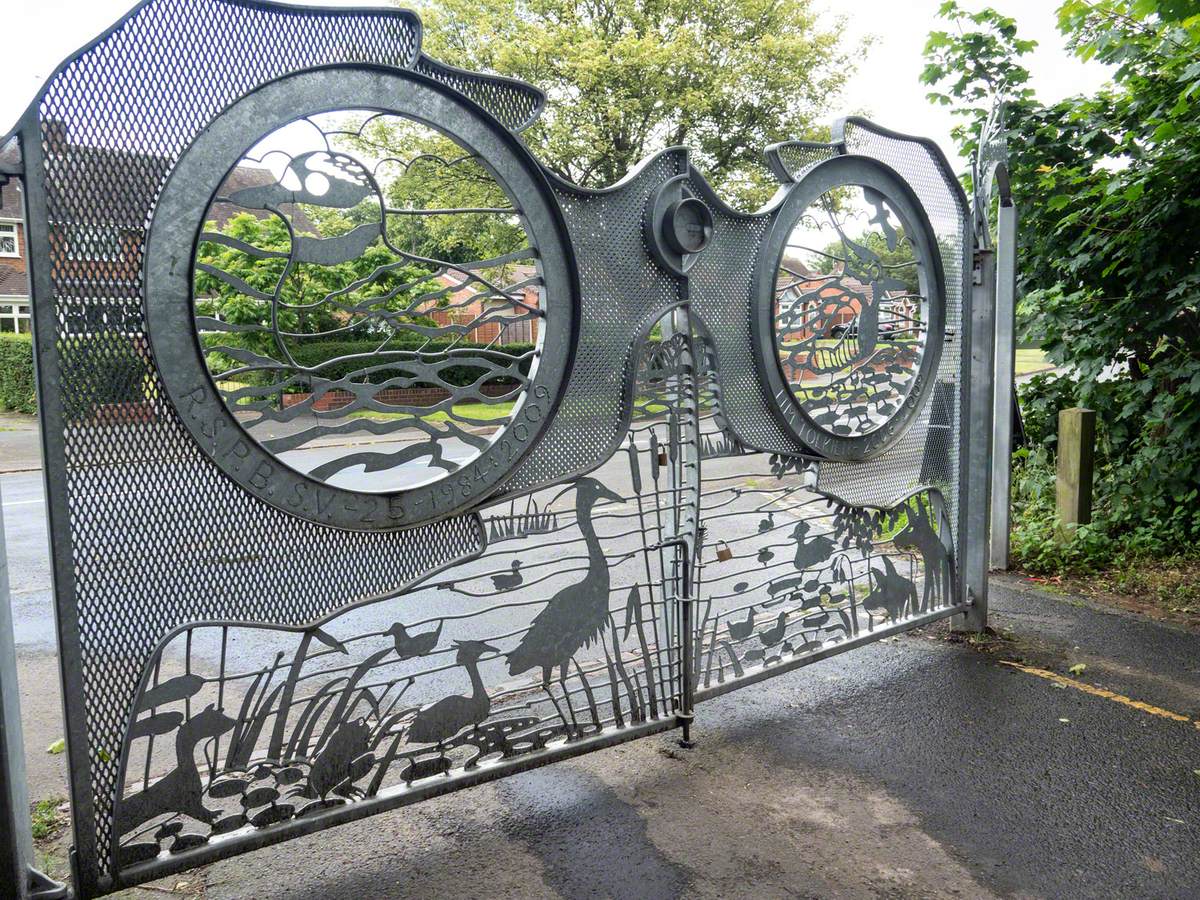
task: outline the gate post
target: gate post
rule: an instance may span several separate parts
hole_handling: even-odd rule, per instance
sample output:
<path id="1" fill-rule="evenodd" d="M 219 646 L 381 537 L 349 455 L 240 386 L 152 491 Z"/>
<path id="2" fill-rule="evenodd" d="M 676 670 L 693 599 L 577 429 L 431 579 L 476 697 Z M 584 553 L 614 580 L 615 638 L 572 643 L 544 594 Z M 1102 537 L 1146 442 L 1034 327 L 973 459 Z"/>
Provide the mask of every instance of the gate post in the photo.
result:
<path id="1" fill-rule="evenodd" d="M 1008 568 L 1010 529 L 1011 456 L 1013 432 L 1013 408 L 1015 389 L 1015 303 L 1017 211 L 1010 198 L 1006 205 L 1003 198 L 999 207 L 996 270 L 995 319 L 996 337 L 995 388 L 993 431 L 993 453 L 991 509 L 990 564 L 992 569 L 1003 570 Z"/>
<path id="2" fill-rule="evenodd" d="M 20 715 L 20 701 L 7 565 L 7 554 L 3 531 L 3 513 L 0 507 L 0 886 L 12 891 L 11 896 L 25 900 L 47 900 L 69 896 L 66 887 L 51 880 L 35 870 L 26 775 L 22 725 Z"/>
<path id="3" fill-rule="evenodd" d="M 965 599 L 972 603 L 959 627 L 969 631 L 983 631 L 987 623 L 988 556 L 989 552 L 988 529 L 990 513 L 989 495 L 992 477 L 992 435 L 996 286 L 995 254 L 993 250 L 977 248 L 974 255 L 969 331 L 970 377 L 965 428 L 967 436 L 963 514 L 965 542 L 962 548 L 962 587 Z"/>

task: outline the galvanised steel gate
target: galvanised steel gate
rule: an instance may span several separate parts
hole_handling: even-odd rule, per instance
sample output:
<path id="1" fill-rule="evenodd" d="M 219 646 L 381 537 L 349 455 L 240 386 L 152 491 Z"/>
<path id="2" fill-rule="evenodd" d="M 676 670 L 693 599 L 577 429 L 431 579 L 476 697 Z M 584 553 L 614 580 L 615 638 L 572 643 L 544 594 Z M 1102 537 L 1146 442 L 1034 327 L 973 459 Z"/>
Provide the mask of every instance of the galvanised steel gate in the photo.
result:
<path id="1" fill-rule="evenodd" d="M 679 147 L 652 156 L 613 188 L 586 191 L 544 170 L 517 136 L 541 114 L 545 97 L 529 85 L 459 70 L 422 55 L 420 20 L 400 10 L 312 10 L 239 0 L 147 0 L 55 72 L 17 130 L 32 252 L 36 347 L 71 780 L 76 890 L 86 897 L 639 736 L 689 726 L 703 700 L 952 613 L 981 627 L 985 611 L 992 332 L 988 254 L 975 254 L 971 209 L 937 147 L 852 117 L 836 124 L 831 144 L 788 142 L 765 149 L 781 188 L 767 207 L 750 215 L 725 206 Z"/>

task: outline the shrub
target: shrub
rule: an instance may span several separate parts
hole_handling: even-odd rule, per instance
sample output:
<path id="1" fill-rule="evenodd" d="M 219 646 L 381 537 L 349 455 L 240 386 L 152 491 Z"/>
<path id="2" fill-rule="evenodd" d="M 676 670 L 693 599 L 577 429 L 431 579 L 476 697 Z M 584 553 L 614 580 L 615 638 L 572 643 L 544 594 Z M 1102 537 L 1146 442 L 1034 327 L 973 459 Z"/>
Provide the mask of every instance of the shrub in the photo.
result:
<path id="1" fill-rule="evenodd" d="M 24 334 L 0 333 L 0 408 L 35 415 L 37 408 L 32 343 L 30 335 Z"/>
<path id="2" fill-rule="evenodd" d="M 1027 570 L 1041 572 L 1089 571 L 1134 558 L 1172 556 L 1200 541 L 1200 505 L 1197 501 L 1200 478 L 1200 437 L 1166 414 L 1174 398 L 1153 392 L 1150 381 L 1121 378 L 1087 383 L 1068 374 L 1036 376 L 1020 388 L 1020 398 L 1029 446 L 1014 458 L 1012 547 L 1014 558 Z M 1054 490 L 1057 411 L 1080 405 L 1096 410 L 1097 422 L 1092 524 L 1077 528 L 1069 540 L 1062 539 L 1056 517 Z"/>
<path id="3" fill-rule="evenodd" d="M 294 359 L 302 366 L 316 366 L 327 360 L 359 354 L 372 354 L 380 349 L 379 341 L 309 341 L 299 342 L 291 348 Z M 393 340 L 383 349 L 390 350 L 415 350 L 419 348 L 430 354 L 436 354 L 446 350 L 453 343 L 447 339 L 423 342 L 415 335 L 408 335 L 406 340 Z M 477 380 L 483 371 L 478 366 L 456 365 L 443 368 L 438 376 L 440 381 L 457 386 L 469 384 Z M 363 367 L 363 361 L 359 359 L 321 369 L 321 377 L 336 380 Z M 531 343 L 513 343 L 493 346 L 488 353 L 516 357 L 526 355 L 536 347 Z M 266 373 L 256 372 L 238 375 L 235 380 L 247 384 L 265 385 L 270 380 Z M 366 376 L 371 383 L 380 383 L 397 376 L 397 369 L 389 368 L 374 372 Z M 233 366 L 233 361 L 213 353 L 210 357 L 210 367 Z M 204 341 L 207 346 L 228 342 L 228 336 L 205 335 Z M 457 349 L 481 349 L 483 344 L 459 342 L 452 345 Z M 503 384 L 507 379 L 491 378 L 488 383 Z M 523 372 L 528 372 L 528 361 L 521 366 Z M 301 385 L 293 390 L 305 390 Z"/>

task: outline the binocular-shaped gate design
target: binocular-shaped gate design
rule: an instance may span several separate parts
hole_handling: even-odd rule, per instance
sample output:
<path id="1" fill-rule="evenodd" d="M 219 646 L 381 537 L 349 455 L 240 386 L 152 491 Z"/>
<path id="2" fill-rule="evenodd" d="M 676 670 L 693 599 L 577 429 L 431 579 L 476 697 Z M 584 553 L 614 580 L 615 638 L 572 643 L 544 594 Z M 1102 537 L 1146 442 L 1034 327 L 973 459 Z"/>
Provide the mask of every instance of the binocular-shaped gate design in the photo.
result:
<path id="1" fill-rule="evenodd" d="M 990 407 L 989 309 L 972 307 L 972 212 L 946 160 L 933 145 L 854 118 L 837 123 L 831 144 L 789 142 L 765 149 L 781 188 L 766 208 L 748 215 L 723 204 L 681 148 L 658 153 L 607 190 L 583 190 L 543 169 L 516 135 L 541 114 L 544 96 L 529 85 L 456 69 L 422 55 L 420 20 L 402 11 L 304 9 L 235 0 L 147 0 L 53 75 L 18 130 L 34 266 L 36 343 L 71 776 L 77 890 L 88 896 L 638 736 L 689 726 L 705 699 L 954 612 L 982 615 L 986 477 Z"/>

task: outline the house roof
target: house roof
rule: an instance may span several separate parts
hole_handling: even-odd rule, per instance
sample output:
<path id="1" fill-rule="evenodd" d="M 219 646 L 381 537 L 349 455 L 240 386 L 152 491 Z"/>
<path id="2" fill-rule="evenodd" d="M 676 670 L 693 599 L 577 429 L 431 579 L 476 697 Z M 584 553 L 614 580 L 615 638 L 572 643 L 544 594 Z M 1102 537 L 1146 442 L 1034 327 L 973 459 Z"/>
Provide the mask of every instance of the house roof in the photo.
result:
<path id="1" fill-rule="evenodd" d="M 29 293 L 28 282 L 26 274 L 11 266 L 0 264 L 0 297 L 15 296 L 28 297 Z"/>
<path id="2" fill-rule="evenodd" d="M 273 184 L 278 180 L 270 170 L 247 166 L 238 166 L 226 178 L 220 188 L 220 195 L 228 196 L 240 190 Z M 271 214 L 263 210 L 247 209 L 226 201 L 218 201 L 211 206 L 209 212 L 211 218 L 216 220 L 218 229 L 223 230 L 231 218 L 240 213 L 249 213 L 261 219 Z M 283 204 L 279 208 L 291 221 L 293 227 L 297 232 L 318 234 L 316 226 L 296 204 Z"/>

